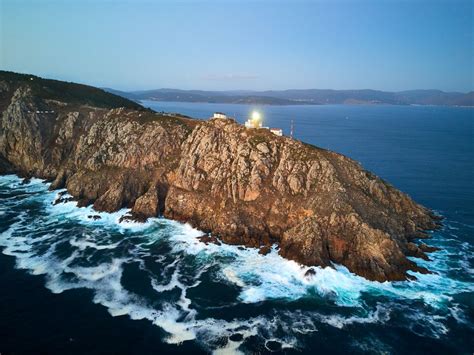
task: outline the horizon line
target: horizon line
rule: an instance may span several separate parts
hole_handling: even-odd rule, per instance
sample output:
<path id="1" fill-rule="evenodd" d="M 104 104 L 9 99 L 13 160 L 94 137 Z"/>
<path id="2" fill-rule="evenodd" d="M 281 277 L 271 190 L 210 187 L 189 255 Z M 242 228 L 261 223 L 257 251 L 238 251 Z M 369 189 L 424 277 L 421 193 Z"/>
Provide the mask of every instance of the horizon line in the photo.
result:
<path id="1" fill-rule="evenodd" d="M 44 76 L 41 74 L 34 74 L 30 72 L 26 72 L 4 69 L 0 69 L 0 71 L 9 72 L 18 74 L 31 75 L 46 79 L 74 83 L 85 85 L 102 89 L 110 89 L 127 93 L 142 92 L 158 90 L 169 90 L 192 91 L 224 92 L 242 91 L 253 92 L 257 93 L 260 92 L 274 91 L 276 92 L 298 90 L 315 90 L 338 91 L 363 91 L 367 90 L 391 93 L 398 93 L 410 91 L 437 91 L 447 93 L 468 94 L 474 92 L 474 87 L 467 91 L 460 90 L 450 91 L 435 88 L 391 90 L 369 88 L 347 89 L 341 89 L 319 88 L 314 87 L 306 88 L 267 89 L 224 89 L 226 90 L 218 89 L 185 89 L 166 87 L 161 87 L 150 89 L 116 89 L 116 85 L 102 85 L 98 84 L 96 85 L 89 82 L 69 80 L 67 79 L 62 79 L 53 74 Z"/>
<path id="2" fill-rule="evenodd" d="M 118 89 L 108 86 L 96 86 L 102 89 L 110 89 L 126 93 L 132 93 L 162 90 L 189 91 L 219 92 L 237 92 L 241 91 L 258 93 L 264 92 L 275 91 L 273 92 L 292 91 L 317 90 L 324 91 L 374 91 L 390 93 L 399 93 L 413 91 L 437 91 L 445 93 L 468 94 L 474 92 L 474 88 L 468 91 L 448 91 L 440 89 L 434 88 L 414 89 L 392 90 L 375 89 L 371 88 L 351 89 L 340 89 L 318 88 L 314 87 L 310 88 L 301 88 L 279 89 L 263 89 L 259 90 L 253 89 L 195 89 L 186 89 L 167 87 L 160 87 L 152 89 L 126 90 Z M 84 85 L 90 85 L 89 83 Z"/>

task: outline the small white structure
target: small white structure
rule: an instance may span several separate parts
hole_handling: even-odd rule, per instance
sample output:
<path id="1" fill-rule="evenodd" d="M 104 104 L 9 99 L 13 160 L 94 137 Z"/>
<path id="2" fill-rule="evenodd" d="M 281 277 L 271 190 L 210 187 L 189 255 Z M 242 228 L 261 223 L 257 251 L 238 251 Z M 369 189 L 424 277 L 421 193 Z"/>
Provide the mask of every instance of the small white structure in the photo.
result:
<path id="1" fill-rule="evenodd" d="M 262 128 L 261 116 L 258 112 L 254 111 L 251 116 L 245 123 L 245 127 L 248 128 Z"/>
<path id="2" fill-rule="evenodd" d="M 262 123 L 259 121 L 257 121 L 250 119 L 245 122 L 245 127 L 248 128 L 262 128 Z"/>
<path id="3" fill-rule="evenodd" d="M 226 119 L 228 118 L 227 115 L 221 112 L 216 112 L 213 114 L 213 118 L 216 119 L 216 118 L 219 119 Z"/>
<path id="4" fill-rule="evenodd" d="M 54 113 L 54 110 L 47 111 L 49 110 L 41 111 L 42 110 L 32 111 L 29 110 L 26 112 L 30 113 L 34 113 L 36 112 L 38 114 L 45 114 Z"/>
<path id="5" fill-rule="evenodd" d="M 267 129 L 274 134 L 278 136 L 283 136 L 283 132 L 282 129 L 278 128 L 271 128 L 262 126 L 262 119 L 260 113 L 256 111 L 254 111 L 251 116 L 245 123 L 245 127 L 248 128 L 260 128 Z"/>
<path id="6" fill-rule="evenodd" d="M 278 136 L 283 136 L 283 132 L 282 129 L 278 128 L 270 128 L 270 131 L 274 134 Z"/>

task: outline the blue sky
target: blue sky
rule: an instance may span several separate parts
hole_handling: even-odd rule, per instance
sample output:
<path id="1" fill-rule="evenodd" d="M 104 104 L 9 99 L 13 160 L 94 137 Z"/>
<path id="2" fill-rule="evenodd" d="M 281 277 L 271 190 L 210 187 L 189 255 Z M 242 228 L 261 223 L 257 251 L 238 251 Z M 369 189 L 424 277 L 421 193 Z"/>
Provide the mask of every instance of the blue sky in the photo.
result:
<path id="1" fill-rule="evenodd" d="M 306 88 L 406 90 L 410 89 L 433 88 L 451 91 L 469 91 L 474 89 L 473 26 L 474 2 L 453 0 L 409 1 L 370 0 L 294 1 L 100 1 L 0 0 L 0 69 L 8 70 L 126 90 L 166 87 L 189 89 L 225 90 L 230 89 L 273 89 Z"/>

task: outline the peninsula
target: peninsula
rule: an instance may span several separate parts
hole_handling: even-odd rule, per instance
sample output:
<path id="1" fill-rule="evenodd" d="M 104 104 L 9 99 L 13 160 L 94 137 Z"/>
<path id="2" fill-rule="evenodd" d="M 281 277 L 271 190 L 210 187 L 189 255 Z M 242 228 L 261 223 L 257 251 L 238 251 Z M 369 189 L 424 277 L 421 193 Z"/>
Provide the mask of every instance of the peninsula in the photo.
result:
<path id="1" fill-rule="evenodd" d="M 107 91 L 132 100 L 139 101 L 145 100 L 158 101 L 193 102 L 218 103 L 247 104 L 274 105 L 323 105 L 332 104 L 355 105 L 361 104 L 366 105 L 428 105 L 451 106 L 463 106 L 470 107 L 474 106 L 474 91 L 465 93 L 459 92 L 446 92 L 439 90 L 412 90 L 393 92 L 366 89 L 360 90 L 301 89 L 297 90 L 263 91 L 214 91 L 167 89 L 167 88 L 152 90 L 127 92 L 106 88 Z"/>
<path id="2" fill-rule="evenodd" d="M 429 258 L 425 253 L 435 250 L 418 240 L 428 237 L 427 231 L 439 227 L 439 217 L 378 177 L 362 168 L 360 164 L 342 155 L 275 134 L 266 129 L 249 129 L 229 119 L 218 118 L 202 121 L 179 115 L 160 114 L 144 108 L 135 102 L 89 86 L 44 79 L 35 76 L 0 71 L 0 174 L 13 173 L 27 177 L 33 176 L 50 180 L 52 189 L 65 188 L 82 206 L 92 204 L 96 210 L 112 212 L 124 207 L 130 207 L 134 218 L 142 220 L 157 215 L 189 223 L 207 234 L 209 240 L 260 248 L 263 253 L 270 245 L 277 244 L 281 255 L 306 265 L 330 266 L 334 263 L 346 266 L 349 270 L 370 280 L 405 280 L 412 277 L 407 271 L 430 272 L 407 257 Z"/>

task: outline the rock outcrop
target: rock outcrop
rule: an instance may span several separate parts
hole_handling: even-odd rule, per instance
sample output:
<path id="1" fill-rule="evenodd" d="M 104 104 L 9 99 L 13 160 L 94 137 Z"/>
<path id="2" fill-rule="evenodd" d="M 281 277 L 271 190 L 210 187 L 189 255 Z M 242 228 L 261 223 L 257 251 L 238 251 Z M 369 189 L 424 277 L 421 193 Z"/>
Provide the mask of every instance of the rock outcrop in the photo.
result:
<path id="1" fill-rule="evenodd" d="M 371 280 L 406 280 L 409 270 L 428 272 L 411 261 L 408 256 L 427 258 L 426 252 L 434 251 L 424 244 L 418 246 L 415 240 L 427 237 L 426 231 L 437 228 L 439 224 L 436 216 L 384 181 L 364 169 L 356 162 L 339 154 L 284 137 L 278 137 L 263 129 L 247 129 L 231 120 L 215 119 L 207 121 L 194 120 L 183 116 L 155 113 L 127 100 L 91 88 L 63 83 L 63 90 L 54 90 L 56 82 L 33 77 L 0 72 L 0 173 L 13 172 L 26 176 L 36 176 L 52 181 L 51 188 L 64 188 L 83 205 L 93 204 L 96 210 L 112 212 L 124 207 L 130 207 L 134 218 L 141 220 L 158 215 L 189 223 L 223 242 L 261 248 L 262 252 L 269 252 L 268 245 L 278 244 L 281 255 L 307 265 L 329 266 L 333 263 L 345 265 L 350 270 Z M 68 91 L 78 94 L 68 96 Z"/>

